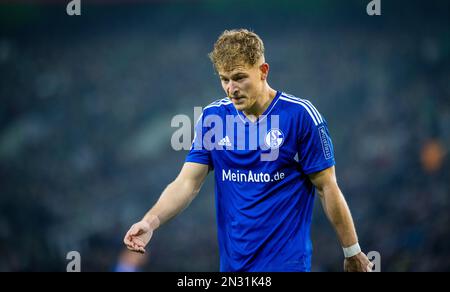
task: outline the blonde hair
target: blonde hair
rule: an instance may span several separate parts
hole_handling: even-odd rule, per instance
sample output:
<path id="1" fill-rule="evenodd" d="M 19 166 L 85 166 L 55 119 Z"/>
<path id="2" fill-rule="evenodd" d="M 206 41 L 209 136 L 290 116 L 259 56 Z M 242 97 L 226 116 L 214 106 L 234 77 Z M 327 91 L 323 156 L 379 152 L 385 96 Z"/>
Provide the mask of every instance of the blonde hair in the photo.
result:
<path id="1" fill-rule="evenodd" d="M 254 66 L 264 55 L 264 44 L 260 37 L 256 34 L 246 29 L 240 29 L 236 30 L 225 30 L 220 36 L 214 45 L 214 49 L 208 55 L 217 71 L 222 70 L 231 71 L 234 66 L 239 65 L 247 65 Z"/>

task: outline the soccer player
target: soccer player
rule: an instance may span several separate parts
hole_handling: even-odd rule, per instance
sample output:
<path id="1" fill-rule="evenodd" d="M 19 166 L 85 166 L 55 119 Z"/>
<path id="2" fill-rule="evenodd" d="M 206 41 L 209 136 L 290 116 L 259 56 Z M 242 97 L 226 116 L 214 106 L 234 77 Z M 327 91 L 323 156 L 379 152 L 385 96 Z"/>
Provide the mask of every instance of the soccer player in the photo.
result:
<path id="1" fill-rule="evenodd" d="M 125 235 L 124 242 L 130 250 L 143 253 L 155 230 L 188 206 L 198 193 L 209 171 L 214 170 L 215 176 L 216 207 L 221 271 L 310 271 L 312 250 L 310 235 L 311 218 L 316 191 L 320 198 L 326 214 L 334 228 L 344 251 L 344 271 L 371 271 L 372 264 L 360 248 L 351 214 L 336 179 L 333 147 L 325 119 L 309 101 L 272 89 L 267 82 L 269 67 L 265 60 L 263 43 L 259 36 L 245 29 L 223 31 L 209 56 L 219 76 L 227 97 L 205 107 L 196 127 L 193 145 L 177 178 L 165 189 L 157 202 L 139 222 L 135 223 Z"/>

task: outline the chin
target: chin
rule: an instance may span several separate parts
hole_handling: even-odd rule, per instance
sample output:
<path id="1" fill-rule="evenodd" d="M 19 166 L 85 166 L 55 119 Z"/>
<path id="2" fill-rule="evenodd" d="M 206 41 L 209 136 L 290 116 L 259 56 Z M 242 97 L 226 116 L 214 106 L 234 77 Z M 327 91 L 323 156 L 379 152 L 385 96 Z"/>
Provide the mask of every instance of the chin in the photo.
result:
<path id="1" fill-rule="evenodd" d="M 233 104 L 237 110 L 243 111 L 244 110 L 248 107 L 247 100 L 240 100 L 240 102 L 238 101 L 232 100 Z"/>
<path id="2" fill-rule="evenodd" d="M 242 111 L 243 111 L 247 108 L 246 105 L 242 104 L 233 104 L 237 110 Z"/>

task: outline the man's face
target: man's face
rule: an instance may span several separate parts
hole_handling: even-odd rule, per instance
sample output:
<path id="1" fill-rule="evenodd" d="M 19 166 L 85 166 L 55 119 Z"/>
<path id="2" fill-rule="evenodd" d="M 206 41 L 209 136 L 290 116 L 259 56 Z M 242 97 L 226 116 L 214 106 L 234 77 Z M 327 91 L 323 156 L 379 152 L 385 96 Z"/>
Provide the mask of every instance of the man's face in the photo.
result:
<path id="1" fill-rule="evenodd" d="M 237 65 L 230 71 L 219 70 L 219 74 L 222 86 L 228 96 L 238 110 L 245 111 L 252 108 L 258 98 L 261 94 L 263 88 L 264 82 L 262 78 L 262 72 L 259 65 L 249 66 L 251 65 Z"/>

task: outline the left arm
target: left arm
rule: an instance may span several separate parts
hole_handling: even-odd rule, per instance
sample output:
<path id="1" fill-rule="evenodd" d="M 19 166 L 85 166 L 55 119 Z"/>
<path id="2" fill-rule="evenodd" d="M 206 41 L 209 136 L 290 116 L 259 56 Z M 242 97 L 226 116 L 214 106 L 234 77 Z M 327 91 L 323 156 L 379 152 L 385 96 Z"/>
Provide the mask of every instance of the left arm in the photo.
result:
<path id="1" fill-rule="evenodd" d="M 342 247 L 346 248 L 354 245 L 358 243 L 358 239 L 352 217 L 350 211 L 343 195 L 338 186 L 335 173 L 335 169 L 334 166 L 308 176 L 317 189 L 318 194 L 320 198 L 325 212 L 336 232 Z M 371 271 L 372 265 L 364 253 L 361 252 L 353 256 L 345 259 L 344 264 L 344 270 L 351 272 L 362 272 Z"/>

